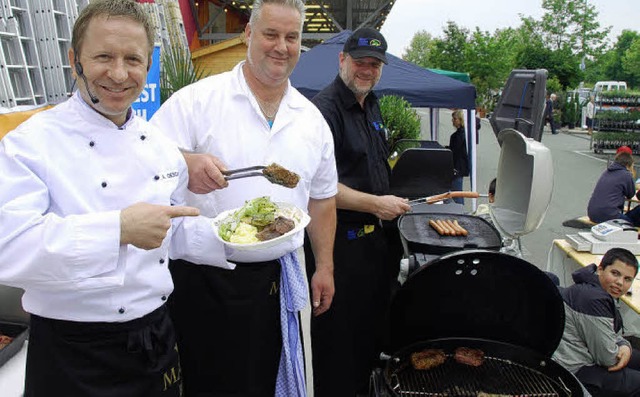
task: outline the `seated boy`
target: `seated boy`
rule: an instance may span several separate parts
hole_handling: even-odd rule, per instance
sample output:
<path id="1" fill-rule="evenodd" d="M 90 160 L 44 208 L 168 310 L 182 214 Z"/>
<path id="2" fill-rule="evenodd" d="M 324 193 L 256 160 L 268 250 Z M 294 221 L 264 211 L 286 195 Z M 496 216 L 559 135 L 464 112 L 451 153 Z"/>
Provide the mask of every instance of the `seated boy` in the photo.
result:
<path id="1" fill-rule="evenodd" d="M 606 252 L 598 266 L 593 264 L 575 271 L 573 275 L 574 285 L 560 290 L 565 305 L 566 323 L 561 341 L 552 358 L 576 375 L 576 376 L 594 396 L 640 396 L 640 351 L 632 348 L 629 342 L 622 337 L 622 318 L 617 306 L 618 299 L 629 290 L 638 270 L 638 264 L 635 256 L 628 250 L 621 248 L 613 248 Z"/>

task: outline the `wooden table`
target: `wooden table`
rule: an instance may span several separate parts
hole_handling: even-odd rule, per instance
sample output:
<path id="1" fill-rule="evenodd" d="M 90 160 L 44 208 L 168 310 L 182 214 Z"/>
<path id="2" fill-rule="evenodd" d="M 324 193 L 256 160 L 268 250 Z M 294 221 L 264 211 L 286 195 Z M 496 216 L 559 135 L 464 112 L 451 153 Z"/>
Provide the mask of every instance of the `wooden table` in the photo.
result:
<path id="1" fill-rule="evenodd" d="M 546 270 L 555 274 L 560 278 L 560 286 L 565 287 L 574 284 L 571 274 L 576 270 L 594 263 L 599 264 L 602 259 L 603 255 L 597 255 L 586 252 L 578 252 L 564 239 L 555 239 L 549 252 Z M 620 311 L 622 315 L 625 329 L 624 330 L 625 335 L 640 337 L 640 271 L 630 289 L 631 295 L 622 296 L 621 300 Z M 636 257 L 640 260 L 640 255 Z"/>

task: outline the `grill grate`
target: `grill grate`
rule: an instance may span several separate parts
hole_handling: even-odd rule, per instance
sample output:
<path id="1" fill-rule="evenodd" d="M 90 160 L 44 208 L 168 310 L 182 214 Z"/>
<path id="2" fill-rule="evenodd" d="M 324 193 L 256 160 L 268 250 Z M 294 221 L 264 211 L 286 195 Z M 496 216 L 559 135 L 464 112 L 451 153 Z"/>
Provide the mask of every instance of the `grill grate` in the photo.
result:
<path id="1" fill-rule="evenodd" d="M 483 364 L 477 368 L 456 362 L 451 354 L 447 354 L 447 362 L 437 367 L 427 370 L 415 370 L 408 359 L 395 362 L 390 362 L 387 368 L 387 378 L 393 391 L 400 397 L 426 396 L 439 397 L 480 397 L 484 396 L 551 397 L 568 397 L 572 394 L 563 384 L 535 370 L 507 360 L 489 357 L 485 356 Z"/>

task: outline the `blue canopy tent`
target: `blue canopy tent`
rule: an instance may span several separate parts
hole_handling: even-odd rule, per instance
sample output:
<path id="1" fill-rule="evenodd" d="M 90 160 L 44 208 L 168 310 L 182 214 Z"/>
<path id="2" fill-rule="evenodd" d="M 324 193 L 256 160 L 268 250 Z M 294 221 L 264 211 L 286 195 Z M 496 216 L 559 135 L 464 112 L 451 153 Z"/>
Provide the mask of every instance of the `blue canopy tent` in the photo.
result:
<path id="1" fill-rule="evenodd" d="M 467 142 L 472 166 L 471 175 L 471 189 L 476 191 L 476 154 L 475 107 L 476 91 L 473 85 L 428 70 L 387 53 L 389 64 L 384 66 L 381 79 L 373 91 L 380 97 L 384 95 L 391 95 L 402 96 L 414 107 L 422 107 L 431 108 L 431 132 L 433 141 L 437 139 L 437 113 L 433 109 L 442 108 L 458 108 L 467 110 Z M 290 77 L 291 83 L 297 89 L 306 97 L 310 99 L 334 80 L 338 72 L 338 54 L 343 48 L 345 42 L 352 32 L 348 30 L 344 30 L 330 39 L 302 54 L 298 63 Z"/>

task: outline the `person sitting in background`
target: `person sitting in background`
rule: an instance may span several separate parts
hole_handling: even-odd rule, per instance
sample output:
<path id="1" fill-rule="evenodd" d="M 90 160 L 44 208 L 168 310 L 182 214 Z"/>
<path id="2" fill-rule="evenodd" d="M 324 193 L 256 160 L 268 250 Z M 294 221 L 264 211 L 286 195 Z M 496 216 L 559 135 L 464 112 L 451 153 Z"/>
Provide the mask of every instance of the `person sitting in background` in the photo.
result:
<path id="1" fill-rule="evenodd" d="M 634 254 L 624 248 L 613 248 L 606 252 L 599 265 L 593 264 L 575 271 L 572 276 L 575 284 L 567 288 L 561 288 L 560 292 L 564 300 L 566 319 L 563 335 L 560 343 L 552 358 L 573 373 L 594 396 L 640 396 L 640 351 L 632 348 L 629 342 L 622 337 L 622 318 L 617 306 L 617 300 L 629 290 L 638 270 L 638 263 Z"/>
<path id="2" fill-rule="evenodd" d="M 625 152 L 631 155 L 632 153 L 632 149 L 628 146 L 621 146 L 617 149 L 616 154 L 623 152 Z"/>
<path id="3" fill-rule="evenodd" d="M 632 198 L 635 194 L 637 198 L 634 182 L 634 161 L 632 155 L 623 149 L 617 153 L 612 164 L 610 164 L 600 177 L 595 187 L 588 204 L 587 213 L 590 220 L 596 223 L 600 223 L 613 219 L 623 219 L 632 223 L 636 227 L 640 226 L 640 205 L 625 213 L 623 212 L 625 201 Z"/>

